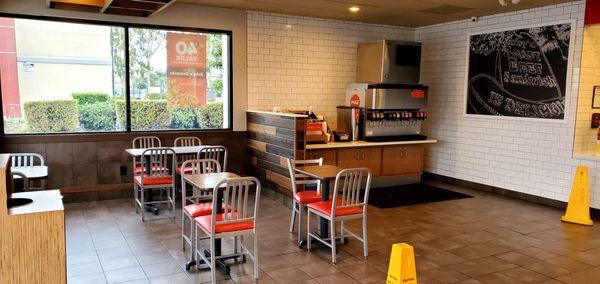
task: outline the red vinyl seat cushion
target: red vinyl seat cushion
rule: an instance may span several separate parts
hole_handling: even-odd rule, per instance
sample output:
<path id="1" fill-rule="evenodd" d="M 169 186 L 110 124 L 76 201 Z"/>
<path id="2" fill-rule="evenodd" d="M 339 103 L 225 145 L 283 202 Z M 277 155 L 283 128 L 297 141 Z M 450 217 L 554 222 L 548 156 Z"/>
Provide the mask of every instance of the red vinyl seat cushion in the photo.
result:
<path id="1" fill-rule="evenodd" d="M 326 215 L 331 216 L 331 213 L 332 201 L 320 201 L 322 202 L 318 202 L 307 204 L 308 208 L 309 208 L 322 213 Z M 360 214 L 364 211 L 362 206 L 354 206 L 352 207 L 340 208 L 336 208 L 335 212 L 335 216 L 342 216 Z"/>
<path id="2" fill-rule="evenodd" d="M 146 167 L 139 166 L 137 167 L 135 167 L 133 171 L 135 175 L 136 174 L 139 174 L 146 171 L 145 168 Z M 151 168 L 156 171 L 161 170 L 165 170 L 168 168 L 164 167 L 154 166 Z"/>
<path id="3" fill-rule="evenodd" d="M 173 179 L 171 178 L 173 177 L 144 177 L 143 181 L 143 185 L 163 185 L 171 184 Z M 142 177 L 140 176 L 135 176 L 134 179 L 137 184 L 142 184 Z"/>
<path id="4" fill-rule="evenodd" d="M 297 192 L 294 194 L 294 198 L 298 203 L 303 204 L 318 202 L 322 201 L 322 196 L 315 191 L 311 190 L 306 190 L 304 191 Z"/>
<path id="5" fill-rule="evenodd" d="M 192 218 L 195 218 L 201 216 L 207 215 L 211 215 L 212 213 L 212 202 L 200 202 L 202 203 L 191 204 L 184 206 L 183 210 L 187 213 L 186 214 Z"/>
<path id="6" fill-rule="evenodd" d="M 223 224 L 216 224 L 215 228 L 216 234 L 220 233 L 238 231 L 253 229 L 254 225 L 253 221 L 240 221 L 238 222 L 234 222 Z M 212 216 L 208 215 L 209 216 L 202 216 L 195 218 L 196 223 L 206 231 L 211 233 Z M 217 214 L 216 217 L 217 222 L 223 220 L 223 214 Z M 230 212 L 226 214 L 231 214 Z"/>

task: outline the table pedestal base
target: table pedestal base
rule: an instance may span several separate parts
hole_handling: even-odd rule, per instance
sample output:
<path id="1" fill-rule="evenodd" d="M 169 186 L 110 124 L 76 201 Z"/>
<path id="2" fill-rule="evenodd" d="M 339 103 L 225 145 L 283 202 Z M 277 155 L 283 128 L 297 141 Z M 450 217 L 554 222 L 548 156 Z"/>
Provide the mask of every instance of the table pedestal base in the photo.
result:
<path id="1" fill-rule="evenodd" d="M 243 261 L 244 263 L 246 259 L 245 255 L 239 255 L 235 254 L 235 255 L 221 257 L 215 260 L 215 263 L 217 267 L 217 269 L 221 270 L 228 276 L 230 275 L 231 269 L 229 264 L 225 262 L 226 260 L 233 259 L 241 258 L 242 263 Z M 193 267 L 197 267 L 197 266 L 205 264 L 206 263 L 202 260 L 196 261 L 197 260 L 193 260 L 186 263 L 186 270 L 190 270 Z M 211 254 L 209 250 L 204 250 L 204 253 L 207 258 L 210 258 Z"/>

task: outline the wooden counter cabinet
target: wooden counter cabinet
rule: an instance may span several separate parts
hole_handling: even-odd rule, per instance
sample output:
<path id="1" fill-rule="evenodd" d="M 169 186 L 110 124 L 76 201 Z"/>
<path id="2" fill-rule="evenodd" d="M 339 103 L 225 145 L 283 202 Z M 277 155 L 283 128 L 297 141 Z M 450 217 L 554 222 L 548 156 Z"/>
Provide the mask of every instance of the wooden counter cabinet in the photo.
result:
<path id="1" fill-rule="evenodd" d="M 59 190 L 51 190 L 24 192 L 11 194 L 10 186 L 12 182 L 10 171 L 10 157 L 5 154 L 0 154 L 0 227 L 2 231 L 0 235 L 0 283 L 66 283 L 66 248 L 64 214 L 64 209 L 61 195 Z M 10 194 L 14 198 L 25 198 L 32 199 L 32 203 L 7 209 L 7 198 Z"/>
<path id="2" fill-rule="evenodd" d="M 417 175 L 423 172 L 424 149 L 422 145 L 408 145 L 406 146 L 391 146 L 383 147 L 382 164 L 382 175 L 409 175 L 413 174 Z"/>
<path id="3" fill-rule="evenodd" d="M 368 167 L 374 176 L 392 176 L 415 175 L 421 175 L 423 171 L 424 148 L 425 144 L 409 144 L 407 145 L 364 146 L 334 148 L 324 149 L 306 149 L 306 159 L 315 159 L 323 157 L 324 164 L 335 165 L 343 168 Z"/>
<path id="4" fill-rule="evenodd" d="M 380 175 L 381 170 L 381 147 L 362 147 L 358 148 L 338 149 L 338 158 L 337 165 L 342 168 L 352 168 L 365 167 L 369 168 L 374 176 Z"/>

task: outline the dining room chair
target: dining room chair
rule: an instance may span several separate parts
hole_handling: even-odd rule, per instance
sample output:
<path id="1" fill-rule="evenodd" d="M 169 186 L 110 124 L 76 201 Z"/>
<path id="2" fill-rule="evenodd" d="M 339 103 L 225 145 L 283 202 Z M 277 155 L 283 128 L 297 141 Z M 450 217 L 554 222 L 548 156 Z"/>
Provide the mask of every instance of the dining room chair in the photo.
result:
<path id="1" fill-rule="evenodd" d="M 193 262 L 195 259 L 195 245 L 194 224 L 193 220 L 197 217 L 212 214 L 212 189 L 200 188 L 192 188 L 192 194 L 188 196 L 186 188 L 187 186 L 186 177 L 191 175 L 215 173 L 221 172 L 220 164 L 216 160 L 208 159 L 196 159 L 185 161 L 182 166 L 191 170 L 181 173 L 182 217 L 182 250 L 185 251 L 186 243 L 190 248 L 191 255 L 190 258 Z M 189 223 L 189 235 L 186 235 L 186 228 Z"/>
<path id="2" fill-rule="evenodd" d="M 134 176 L 134 197 L 136 208 L 136 214 L 141 209 L 142 222 L 145 222 L 145 210 L 146 205 L 155 204 L 166 203 L 171 212 L 169 217 L 174 218 L 175 198 L 175 184 L 174 171 L 177 159 L 174 150 L 170 148 L 149 148 L 142 153 L 143 161 L 142 168 L 151 170 L 147 171 L 143 171 L 138 175 Z M 153 190 L 159 190 L 166 193 L 166 199 L 160 200 L 146 201 L 146 189 L 151 196 Z"/>
<path id="3" fill-rule="evenodd" d="M 10 153 L 11 161 L 11 168 L 17 170 L 21 167 L 45 166 L 45 162 L 44 158 L 41 154 L 35 153 Z M 39 181 L 39 187 L 34 186 L 34 181 L 27 179 L 24 174 L 18 173 L 14 174 L 22 178 L 23 182 L 23 190 L 41 190 L 45 189 L 46 179 Z"/>
<path id="4" fill-rule="evenodd" d="M 217 214 L 216 210 L 213 210 L 211 215 L 202 216 L 195 218 L 196 242 L 195 249 L 196 257 L 200 257 L 207 265 L 211 271 L 211 279 L 212 283 L 216 283 L 216 259 L 223 257 L 239 256 L 246 255 L 253 261 L 254 279 L 259 279 L 258 260 L 257 220 L 260 197 L 261 185 L 259 180 L 254 177 L 226 178 L 215 185 L 213 192 L 221 191 L 223 203 L 217 204 L 218 201 L 217 194 L 213 194 L 212 202 L 215 209 L 218 206 L 223 206 L 223 213 Z M 240 244 L 241 251 L 239 253 L 229 254 L 226 256 L 205 255 L 204 250 L 198 246 L 198 241 L 205 238 L 209 240 L 210 252 L 215 252 L 215 240 L 232 237 L 239 238 L 250 235 L 253 237 L 253 245 L 252 252 L 248 250 L 242 241 Z M 254 203 L 247 204 L 253 193 L 254 195 Z M 200 237 L 199 230 L 206 236 L 204 238 Z"/>
<path id="5" fill-rule="evenodd" d="M 287 165 L 290 177 L 290 181 L 293 194 L 290 225 L 289 232 L 292 234 L 296 223 L 295 220 L 297 215 L 297 226 L 298 242 L 302 242 L 302 214 L 306 209 L 307 204 L 322 201 L 321 192 L 321 184 L 320 180 L 314 179 L 310 179 L 306 176 L 297 174 L 295 170 L 297 166 L 319 166 L 323 165 L 323 158 L 308 160 L 294 160 L 287 158 Z M 308 190 L 306 186 L 315 185 L 317 190 Z"/>
<path id="6" fill-rule="evenodd" d="M 145 148 L 149 148 L 162 147 L 161 141 L 158 137 L 154 136 L 141 136 L 133 139 L 132 144 L 132 148 L 136 149 Z M 134 156 L 132 160 L 133 160 L 133 164 L 132 171 L 134 175 L 138 175 L 144 171 L 143 164 L 143 156 L 138 158 Z"/>
<path id="7" fill-rule="evenodd" d="M 42 155 L 41 155 L 37 153 L 12 153 L 10 154 L 11 160 L 11 167 L 24 167 L 39 166 L 43 166 L 45 165 L 45 161 Z"/>
<path id="8" fill-rule="evenodd" d="M 197 159 L 213 159 L 219 161 L 223 171 L 227 171 L 227 166 L 228 152 L 226 147 L 224 146 L 209 146 L 201 149 L 197 154 Z"/>
<path id="9" fill-rule="evenodd" d="M 201 139 L 197 137 L 189 136 L 185 136 L 187 137 L 177 137 L 174 141 L 174 147 L 182 147 L 201 146 L 202 144 Z M 182 165 L 185 161 L 190 160 L 196 159 L 197 158 L 197 154 L 180 154 L 178 158 L 178 162 L 177 173 L 181 173 Z M 185 169 L 184 167 L 184 170 L 191 170 L 189 169 Z"/>
<path id="10" fill-rule="evenodd" d="M 368 168 L 353 168 L 340 171 L 336 176 L 334 190 L 333 199 L 329 201 L 322 201 L 308 204 L 307 227 L 307 249 L 311 250 L 311 240 L 313 238 L 330 247 L 332 255 L 332 263 L 336 264 L 336 239 L 335 222 L 340 220 L 340 238 L 344 243 L 345 233 L 357 239 L 363 243 L 363 255 L 365 259 L 368 257 L 367 240 L 367 209 L 368 199 L 372 175 Z M 330 231 L 330 238 L 327 240 L 320 238 L 318 234 L 311 233 L 310 229 L 311 225 L 311 214 L 314 214 L 329 221 Z M 344 226 L 344 221 L 352 219 L 362 219 L 362 237 L 348 230 Z M 362 187 L 363 181 L 365 185 L 364 192 L 361 199 Z"/>

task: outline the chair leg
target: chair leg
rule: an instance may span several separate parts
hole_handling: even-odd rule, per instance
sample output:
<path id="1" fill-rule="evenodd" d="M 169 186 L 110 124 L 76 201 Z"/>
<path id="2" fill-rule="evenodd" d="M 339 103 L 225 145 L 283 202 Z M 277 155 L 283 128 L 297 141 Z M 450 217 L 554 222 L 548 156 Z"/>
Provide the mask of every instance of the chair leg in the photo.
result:
<path id="1" fill-rule="evenodd" d="M 304 209 L 302 204 L 298 204 L 298 237 L 298 241 L 301 241 L 302 227 L 302 213 Z"/>
<path id="2" fill-rule="evenodd" d="M 190 217 L 190 229 L 191 239 L 189 240 L 193 240 L 195 241 L 190 241 L 192 249 L 191 247 L 191 249 L 193 253 L 191 255 L 191 260 L 193 261 L 197 259 L 195 253 L 194 253 L 197 248 L 197 243 L 198 235 L 197 228 L 194 224 L 194 220 Z"/>
<path id="3" fill-rule="evenodd" d="M 145 222 L 145 198 L 144 193 L 145 191 L 143 187 L 142 186 L 138 187 L 140 188 L 140 207 L 142 222 Z"/>
<path id="4" fill-rule="evenodd" d="M 344 221 L 342 220 L 340 221 L 341 225 L 340 224 L 341 231 L 340 229 L 341 243 L 344 244 L 345 244 L 344 227 Z"/>
<path id="5" fill-rule="evenodd" d="M 210 263 L 211 275 L 211 279 L 212 283 L 216 283 L 216 261 L 214 253 L 215 251 L 215 237 L 213 236 L 211 236 L 210 241 L 210 253 L 211 251 L 210 259 L 211 265 Z"/>
<path id="6" fill-rule="evenodd" d="M 253 252 L 254 256 L 253 262 L 254 268 L 254 279 L 259 279 L 258 259 L 258 249 L 257 234 L 255 230 L 253 237 Z"/>
<path id="7" fill-rule="evenodd" d="M 233 244 L 234 248 L 234 254 L 237 254 L 238 252 L 238 237 L 236 236 L 234 236 Z"/>
<path id="8" fill-rule="evenodd" d="M 368 251 L 367 232 L 367 219 L 366 214 L 363 214 L 362 226 L 363 236 L 363 250 L 364 258 L 367 259 L 368 255 Z"/>
<path id="9" fill-rule="evenodd" d="M 296 204 L 296 203 L 297 202 L 293 201 L 291 212 L 291 216 L 290 227 L 289 232 L 292 233 L 294 228 L 295 222 Z"/>
<path id="10" fill-rule="evenodd" d="M 134 207 L 137 215 L 139 212 L 138 206 L 139 196 L 138 187 L 136 183 L 134 183 Z"/>
<path id="11" fill-rule="evenodd" d="M 185 237 L 185 233 L 186 221 L 185 223 L 186 215 L 184 214 L 182 214 L 182 221 L 181 238 L 181 243 L 182 251 L 185 251 L 185 242 L 186 244 Z M 191 237 L 190 240 L 192 240 Z M 191 231 L 190 234 L 191 236 Z"/>
<path id="12" fill-rule="evenodd" d="M 309 250 L 310 252 L 311 246 L 311 238 L 310 234 L 311 228 L 311 216 L 310 209 L 307 209 L 307 229 L 306 227 L 307 232 L 306 236 L 307 240 L 307 250 Z"/>
<path id="13" fill-rule="evenodd" d="M 335 229 L 335 219 L 332 218 L 330 222 L 330 237 L 332 253 L 332 263 L 335 264 L 336 262 L 336 248 Z"/>

